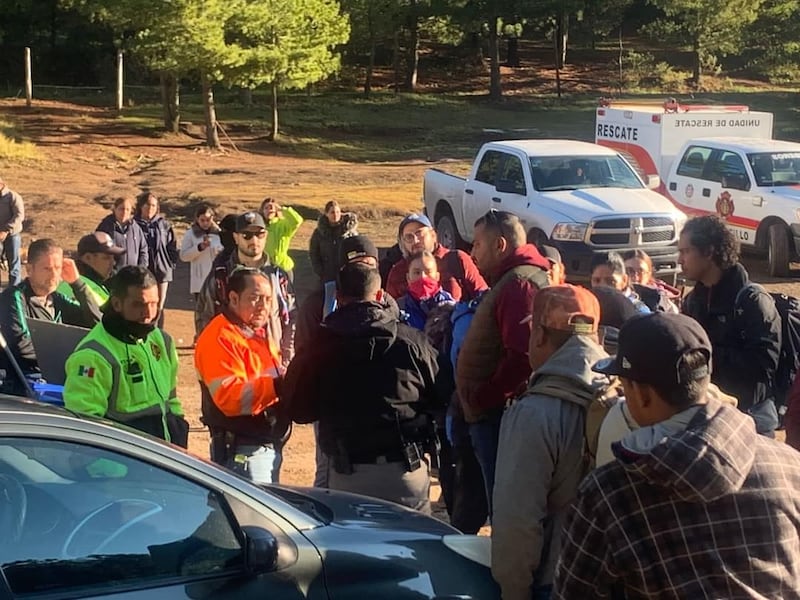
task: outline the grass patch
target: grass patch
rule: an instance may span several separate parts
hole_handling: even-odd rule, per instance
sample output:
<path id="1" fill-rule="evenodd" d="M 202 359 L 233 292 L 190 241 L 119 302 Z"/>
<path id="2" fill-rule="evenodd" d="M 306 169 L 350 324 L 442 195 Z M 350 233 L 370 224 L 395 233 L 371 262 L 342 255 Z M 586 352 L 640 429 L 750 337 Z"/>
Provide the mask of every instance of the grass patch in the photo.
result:
<path id="1" fill-rule="evenodd" d="M 38 150 L 34 144 L 19 139 L 16 129 L 9 121 L 0 120 L 0 159 L 15 162 L 20 162 L 36 160 L 40 158 Z"/>
<path id="2" fill-rule="evenodd" d="M 280 99 L 280 138 L 273 142 L 267 140 L 272 114 L 265 98 L 257 94 L 251 107 L 241 106 L 236 95 L 223 90 L 216 94 L 218 118 L 242 150 L 258 154 L 283 155 L 359 163 L 405 161 L 470 160 L 483 142 L 497 139 L 562 138 L 593 141 L 597 94 L 567 96 L 560 101 L 551 96 L 509 97 L 498 104 L 491 102 L 484 96 L 461 94 L 409 94 L 375 93 L 368 99 L 355 92 L 329 92 L 317 95 L 299 93 L 282 95 Z M 747 104 L 754 110 L 771 111 L 775 116 L 775 138 L 800 141 L 800 117 L 797 94 L 785 91 L 751 92 L 738 91 L 681 95 L 677 98 L 684 103 Z M 155 134 L 160 126 L 160 106 L 148 105 L 127 109 L 122 120 L 138 128 L 149 128 Z M 181 119 L 202 126 L 203 116 L 199 95 L 187 94 L 181 98 Z M 662 92 L 626 94 L 627 98 L 663 100 L 668 96 Z"/>

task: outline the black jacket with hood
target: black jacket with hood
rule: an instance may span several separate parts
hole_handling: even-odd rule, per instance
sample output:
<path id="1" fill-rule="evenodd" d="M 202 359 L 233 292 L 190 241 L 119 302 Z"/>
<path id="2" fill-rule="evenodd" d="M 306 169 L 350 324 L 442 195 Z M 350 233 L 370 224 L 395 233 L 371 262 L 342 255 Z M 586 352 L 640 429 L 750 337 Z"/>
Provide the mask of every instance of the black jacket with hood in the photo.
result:
<path id="1" fill-rule="evenodd" d="M 335 281 L 340 267 L 340 257 L 339 246 L 342 239 L 356 235 L 358 222 L 356 213 L 346 212 L 342 214 L 340 221 L 336 225 L 332 225 L 325 214 L 320 217 L 316 228 L 311 237 L 309 248 L 309 255 L 313 271 L 323 284 L 328 281 Z"/>
<path id="2" fill-rule="evenodd" d="M 781 320 L 773 300 L 766 292 L 753 289 L 744 292 L 736 307 L 736 299 L 741 289 L 750 284 L 748 273 L 739 263 L 725 270 L 718 284 L 708 287 L 699 282 L 683 301 L 683 312 L 700 322 L 710 338 L 713 350 L 712 380 L 724 393 L 737 397 L 739 409 L 745 411 L 762 401 L 773 397 L 773 379 L 777 369 L 781 345 Z"/>
<path id="3" fill-rule="evenodd" d="M 399 456 L 402 449 L 400 430 L 406 442 L 422 442 L 428 422 L 427 415 L 438 406 L 434 384 L 437 372 L 436 352 L 425 338 L 423 333 L 399 322 L 393 311 L 376 302 L 360 302 L 342 306 L 327 317 L 315 343 L 301 348 L 288 368 L 281 390 L 281 399 L 297 423 L 319 422 L 321 449 L 330 456 L 344 450 L 353 463 L 371 462 L 378 456 Z"/>

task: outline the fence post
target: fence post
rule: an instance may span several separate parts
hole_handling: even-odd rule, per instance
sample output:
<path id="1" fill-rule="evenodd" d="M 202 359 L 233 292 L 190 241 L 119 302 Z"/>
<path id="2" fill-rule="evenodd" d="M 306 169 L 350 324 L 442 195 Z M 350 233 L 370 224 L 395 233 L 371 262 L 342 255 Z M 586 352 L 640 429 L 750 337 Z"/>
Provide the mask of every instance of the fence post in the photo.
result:
<path id="1" fill-rule="evenodd" d="M 123 87 L 124 83 L 123 72 L 123 52 L 120 48 L 117 53 L 117 79 L 116 102 L 116 107 L 117 111 L 122 111 L 123 105 Z"/>
<path id="2" fill-rule="evenodd" d="M 25 47 L 25 81 L 26 103 L 27 107 L 32 107 L 32 80 L 31 57 L 30 47 Z"/>

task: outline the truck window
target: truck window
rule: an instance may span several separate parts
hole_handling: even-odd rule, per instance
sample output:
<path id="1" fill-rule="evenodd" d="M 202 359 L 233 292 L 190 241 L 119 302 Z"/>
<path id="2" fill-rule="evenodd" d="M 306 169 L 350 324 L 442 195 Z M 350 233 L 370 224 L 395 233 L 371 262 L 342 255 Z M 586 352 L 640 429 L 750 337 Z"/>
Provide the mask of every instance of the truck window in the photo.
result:
<path id="1" fill-rule="evenodd" d="M 516 194 L 526 195 L 526 188 L 523 169 L 521 160 L 517 156 L 506 154 L 504 156 L 505 159 L 500 169 L 500 175 L 498 181 L 505 183 L 505 189 L 513 189 Z"/>
<path id="2" fill-rule="evenodd" d="M 706 175 L 704 178 L 708 180 L 721 183 L 723 188 L 742 190 L 749 190 L 750 186 L 750 182 L 743 161 L 739 155 L 733 152 L 722 150 L 717 153 L 712 159 L 706 170 Z"/>
<path id="3" fill-rule="evenodd" d="M 792 152 L 754 153 L 747 156 L 758 186 L 769 187 L 800 184 L 800 151 Z"/>
<path id="4" fill-rule="evenodd" d="M 500 162 L 504 155 L 504 153 L 492 150 L 490 150 L 484 153 L 475 175 L 475 180 L 481 182 L 494 186 L 496 181 L 497 173 Z"/>
<path id="5" fill-rule="evenodd" d="M 677 169 L 677 175 L 695 178 L 702 179 L 705 166 L 712 152 L 711 148 L 696 146 L 690 146 L 685 153 L 680 162 Z"/>

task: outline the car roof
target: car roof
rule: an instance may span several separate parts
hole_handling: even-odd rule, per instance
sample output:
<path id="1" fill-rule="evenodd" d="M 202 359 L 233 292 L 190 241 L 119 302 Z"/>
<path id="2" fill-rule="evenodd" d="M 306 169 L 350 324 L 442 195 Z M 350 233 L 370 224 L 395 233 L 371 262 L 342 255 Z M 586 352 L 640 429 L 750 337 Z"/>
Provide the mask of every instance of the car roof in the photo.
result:
<path id="1" fill-rule="evenodd" d="M 706 144 L 719 147 L 729 148 L 744 153 L 775 152 L 796 152 L 800 151 L 800 143 L 792 142 L 781 140 L 774 140 L 759 138 L 737 137 L 705 137 L 692 140 L 691 145 L 699 145 Z"/>
<path id="2" fill-rule="evenodd" d="M 519 150 L 532 157 L 589 155 L 606 156 L 614 156 L 618 153 L 612 149 L 596 144 L 583 141 L 564 139 L 529 139 L 525 140 L 507 140 L 491 142 L 486 146 L 497 148 L 509 148 Z"/>

